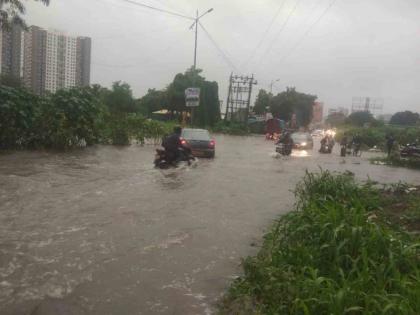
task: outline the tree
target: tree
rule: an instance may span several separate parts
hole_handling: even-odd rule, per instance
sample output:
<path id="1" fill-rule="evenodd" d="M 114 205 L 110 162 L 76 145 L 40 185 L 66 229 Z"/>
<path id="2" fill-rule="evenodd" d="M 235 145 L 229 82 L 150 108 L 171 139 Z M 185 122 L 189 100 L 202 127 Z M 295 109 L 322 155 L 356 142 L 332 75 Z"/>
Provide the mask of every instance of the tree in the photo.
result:
<path id="1" fill-rule="evenodd" d="M 398 112 L 396 113 L 391 117 L 390 124 L 399 125 L 414 125 L 419 122 L 420 118 L 420 114 L 409 111 L 405 111 L 403 112 Z"/>
<path id="2" fill-rule="evenodd" d="M 346 116 L 344 113 L 340 112 L 336 112 L 328 115 L 328 116 L 326 119 L 326 123 L 327 123 L 332 126 L 335 127 L 345 124 L 346 120 Z"/>
<path id="3" fill-rule="evenodd" d="M 13 24 L 21 25 L 23 28 L 27 27 L 22 15 L 24 15 L 26 11 L 25 5 L 23 4 L 22 0 L 0 0 L 0 29 L 10 29 Z M 50 0 L 34 0 L 39 1 L 46 5 L 49 5 Z"/>
<path id="4" fill-rule="evenodd" d="M 154 112 L 162 109 L 168 107 L 168 99 L 167 95 L 166 90 L 149 89 L 146 95 L 136 101 L 136 111 L 146 116 L 150 116 Z"/>
<path id="5" fill-rule="evenodd" d="M 273 94 L 269 93 L 263 89 L 260 89 L 255 102 L 254 108 L 254 112 L 257 114 L 261 114 L 265 113 L 267 109 L 270 105 L 270 101 L 272 97 L 272 95 Z"/>
<path id="6" fill-rule="evenodd" d="M 293 88 L 287 88 L 286 91 L 280 93 L 272 98 L 270 104 L 270 110 L 274 117 L 287 121 L 291 119 L 293 114 L 295 114 L 298 126 L 307 126 L 311 122 L 312 118 L 313 108 L 313 104 L 317 97 L 313 95 L 298 92 Z"/>
<path id="7" fill-rule="evenodd" d="M 168 86 L 167 91 L 168 102 L 167 109 L 173 113 L 191 110 L 185 106 L 185 89 L 192 87 L 196 87 L 200 88 L 200 105 L 195 111 L 197 119 L 195 123 L 204 126 L 210 125 L 211 126 L 220 119 L 220 111 L 218 89 L 218 84 L 215 82 L 206 81 L 200 74 L 203 70 L 190 68 L 184 73 L 180 73 L 176 75 L 172 83 Z"/>
<path id="8" fill-rule="evenodd" d="M 111 90 L 102 90 L 101 92 L 103 96 L 105 105 L 109 108 L 110 112 L 115 113 L 132 113 L 136 111 L 135 102 L 130 85 L 124 82 L 118 81 L 113 83 Z"/>
<path id="9" fill-rule="evenodd" d="M 360 112 L 355 112 L 349 115 L 349 116 L 346 121 L 348 123 L 352 125 L 359 126 L 363 126 L 366 124 L 375 124 L 377 121 L 369 111 L 358 111 Z"/>

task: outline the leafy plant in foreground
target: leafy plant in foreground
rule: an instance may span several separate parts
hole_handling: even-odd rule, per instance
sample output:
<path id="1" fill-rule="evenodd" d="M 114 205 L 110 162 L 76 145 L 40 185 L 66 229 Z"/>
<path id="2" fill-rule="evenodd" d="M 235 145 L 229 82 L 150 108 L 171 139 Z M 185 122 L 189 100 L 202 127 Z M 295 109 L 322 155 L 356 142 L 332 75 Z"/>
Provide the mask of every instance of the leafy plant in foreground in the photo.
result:
<path id="1" fill-rule="evenodd" d="M 358 185 L 350 174 L 336 175 L 322 171 L 318 174 L 308 173 L 297 187 L 296 192 L 297 203 L 296 210 L 279 219 L 265 238 L 263 247 L 257 256 L 247 258 L 244 262 L 244 275 L 234 283 L 229 293 L 230 301 L 252 300 L 254 305 L 253 314 L 420 314 L 420 276 L 419 243 L 401 232 L 392 230 L 372 220 L 372 214 L 380 205 L 378 191 L 370 185 Z M 228 306 L 225 313 L 232 313 Z"/>

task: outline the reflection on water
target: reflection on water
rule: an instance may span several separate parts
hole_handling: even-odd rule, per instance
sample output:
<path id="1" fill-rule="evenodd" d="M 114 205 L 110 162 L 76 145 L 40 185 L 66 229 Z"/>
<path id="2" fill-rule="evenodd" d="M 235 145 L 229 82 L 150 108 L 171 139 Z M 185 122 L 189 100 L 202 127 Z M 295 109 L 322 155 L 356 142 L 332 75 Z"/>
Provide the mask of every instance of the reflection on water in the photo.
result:
<path id="1" fill-rule="evenodd" d="M 308 157 L 312 155 L 312 151 L 302 150 L 293 150 L 291 156 L 294 157 Z"/>

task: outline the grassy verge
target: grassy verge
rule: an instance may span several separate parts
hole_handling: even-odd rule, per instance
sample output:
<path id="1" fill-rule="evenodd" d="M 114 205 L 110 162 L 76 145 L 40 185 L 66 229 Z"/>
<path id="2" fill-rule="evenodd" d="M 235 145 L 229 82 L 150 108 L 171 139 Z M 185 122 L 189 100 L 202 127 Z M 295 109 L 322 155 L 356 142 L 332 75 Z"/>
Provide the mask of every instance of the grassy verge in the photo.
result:
<path id="1" fill-rule="evenodd" d="M 398 210 L 411 212 L 411 220 L 419 220 L 419 210 L 415 200 L 420 201 L 420 195 L 412 196 L 398 185 L 393 186 L 389 189 L 378 188 L 371 183 L 361 185 L 357 184 L 351 174 L 333 174 L 327 171 L 317 174 L 308 173 L 296 189 L 296 209 L 278 220 L 266 235 L 261 249 L 257 256 L 246 258 L 243 263 L 244 275 L 233 283 L 221 307 L 220 314 L 420 314 L 420 245 L 419 238 L 406 232 L 401 226 L 401 212 L 394 218 L 393 205 L 404 199 L 404 203 Z"/>
<path id="2" fill-rule="evenodd" d="M 239 135 L 241 136 L 248 135 L 250 131 L 249 131 L 248 127 L 244 124 L 237 123 L 233 122 L 229 122 L 221 121 L 215 125 L 212 129 L 212 133 L 213 132 L 232 135 Z"/>
<path id="3" fill-rule="evenodd" d="M 413 158 L 409 158 L 389 157 L 391 158 L 385 157 L 376 157 L 378 158 L 373 158 L 371 159 L 371 163 L 377 165 L 386 165 L 398 167 L 404 167 L 414 169 L 420 169 L 420 159 Z"/>

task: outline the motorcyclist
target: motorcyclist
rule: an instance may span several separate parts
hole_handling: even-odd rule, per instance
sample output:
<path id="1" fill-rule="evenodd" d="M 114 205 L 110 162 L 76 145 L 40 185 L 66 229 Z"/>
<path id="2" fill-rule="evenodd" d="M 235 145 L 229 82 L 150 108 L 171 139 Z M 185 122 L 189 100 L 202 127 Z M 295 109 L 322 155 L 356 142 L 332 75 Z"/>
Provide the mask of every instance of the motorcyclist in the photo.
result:
<path id="1" fill-rule="evenodd" d="M 182 128 L 178 126 L 177 126 L 173 128 L 173 133 L 163 139 L 162 144 L 165 150 L 165 155 L 168 163 L 173 163 L 180 159 L 180 151 L 182 148 L 181 138 Z"/>
<path id="2" fill-rule="evenodd" d="M 353 151 L 353 155 L 355 156 L 359 155 L 360 149 L 362 144 L 362 140 L 359 134 L 356 134 L 353 138 L 352 143 Z"/>
<path id="3" fill-rule="evenodd" d="M 293 146 L 294 143 L 290 133 L 286 131 L 283 134 L 278 141 L 277 144 L 283 144 L 286 150 L 285 152 L 289 152 L 287 153 L 290 154 L 292 150 Z"/>
<path id="4" fill-rule="evenodd" d="M 344 135 L 340 142 L 341 149 L 341 153 L 340 153 L 343 158 L 346 154 L 348 143 L 348 141 L 347 134 L 344 134 Z"/>

